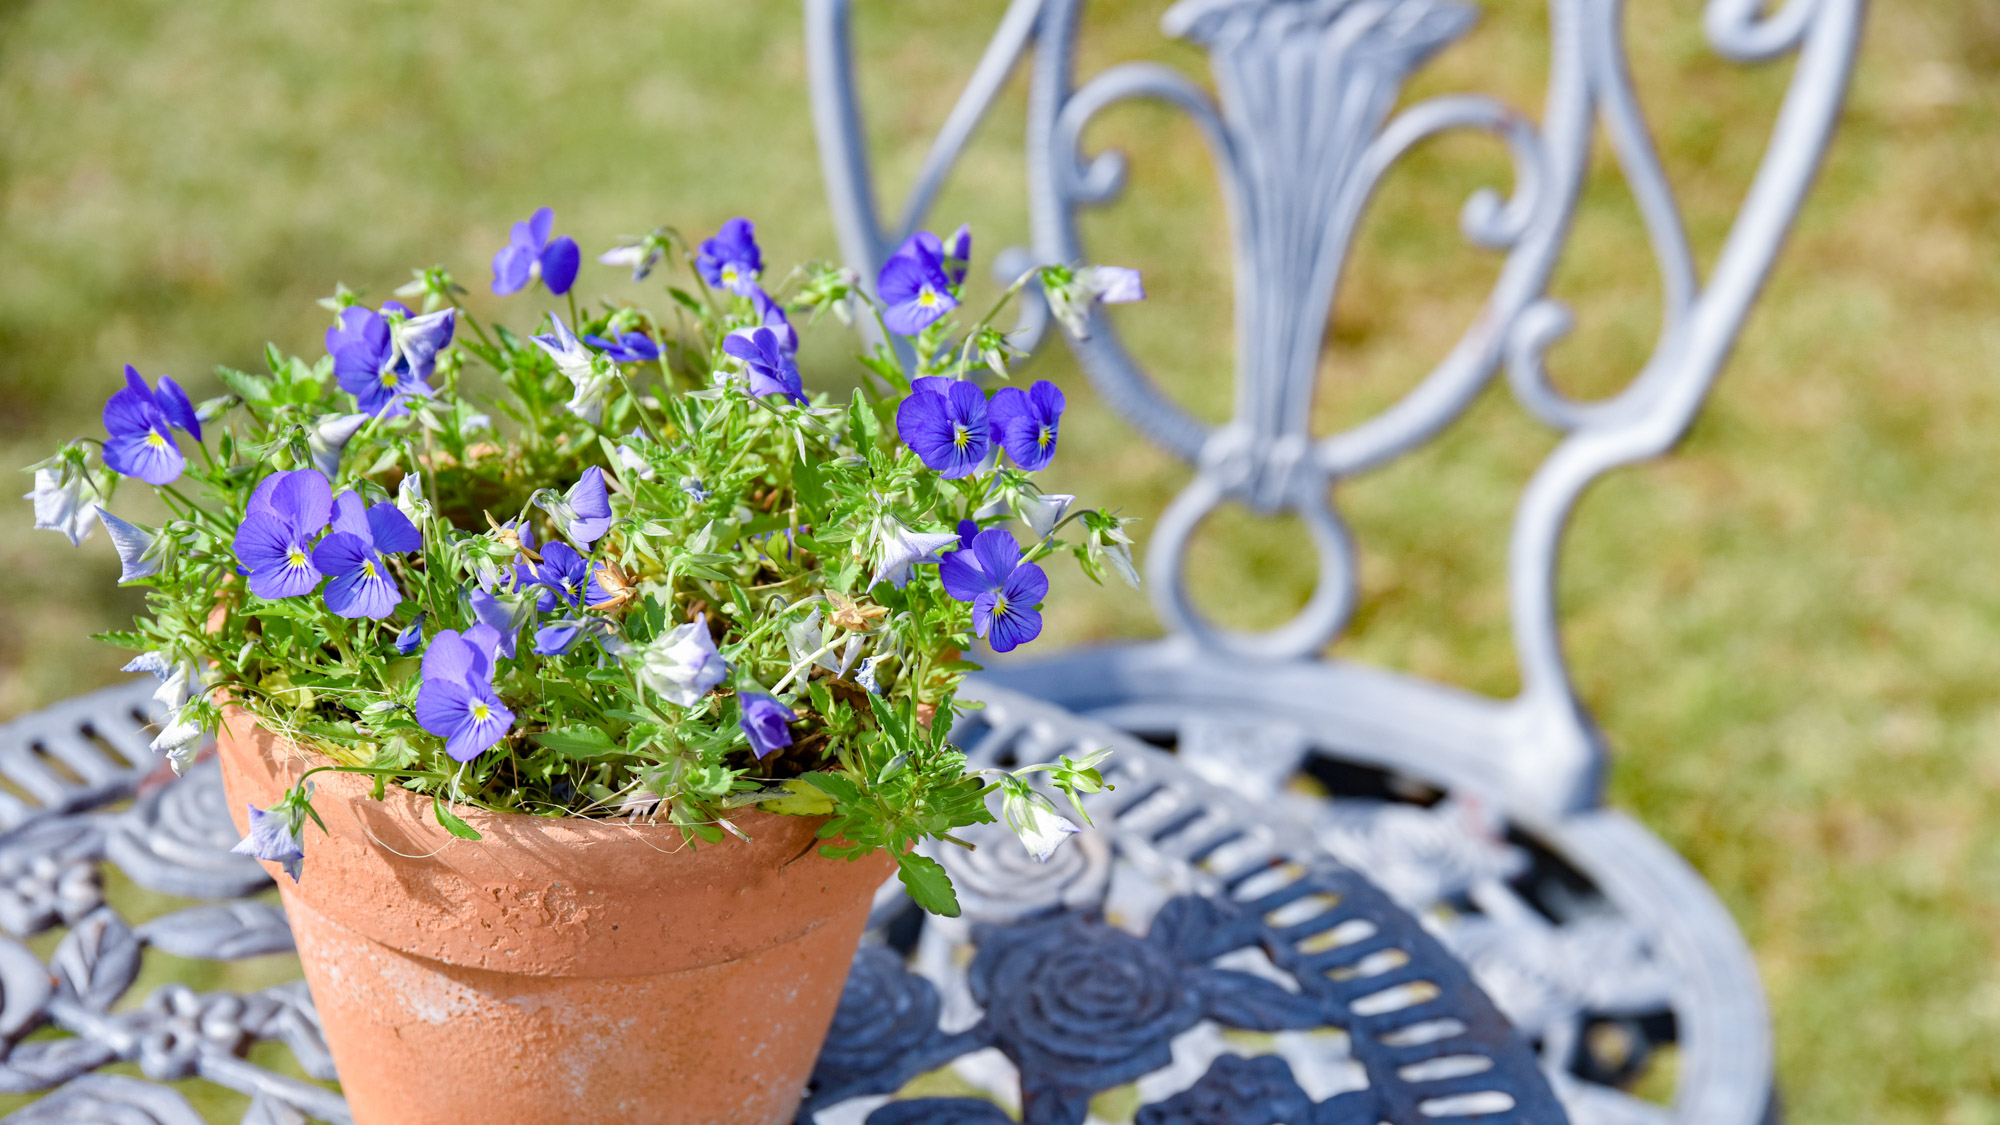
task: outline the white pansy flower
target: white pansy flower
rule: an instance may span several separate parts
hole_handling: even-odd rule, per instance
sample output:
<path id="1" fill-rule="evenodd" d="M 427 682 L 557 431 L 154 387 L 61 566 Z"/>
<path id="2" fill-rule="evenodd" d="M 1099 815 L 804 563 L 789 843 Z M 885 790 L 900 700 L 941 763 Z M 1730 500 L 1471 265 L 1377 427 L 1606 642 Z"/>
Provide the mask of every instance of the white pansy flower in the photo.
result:
<path id="1" fill-rule="evenodd" d="M 371 415 L 365 413 L 324 415 L 313 425 L 307 436 L 308 446 L 314 466 L 330 481 L 336 479 L 340 462 L 345 448 L 358 431 L 369 421 Z"/>
<path id="2" fill-rule="evenodd" d="M 877 529 L 876 571 L 870 581 L 870 585 L 886 581 L 899 589 L 905 586 L 915 565 L 939 562 L 939 551 L 958 542 L 958 536 L 950 533 L 928 533 L 914 532 L 893 517 L 884 517 Z"/>
<path id="3" fill-rule="evenodd" d="M 1015 510 L 1037 540 L 1047 538 L 1075 502 L 1076 496 L 1069 494 L 1054 494 L 1032 493 L 1024 490 L 1015 497 Z"/>
<path id="4" fill-rule="evenodd" d="M 1052 314 L 1078 339 L 1088 339 L 1088 318 L 1093 307 L 1098 303 L 1117 304 L 1144 300 L 1145 294 L 1139 272 L 1130 268 L 1110 266 L 1085 266 L 1075 270 L 1068 285 L 1045 287 L 1044 295 Z"/>
<path id="5" fill-rule="evenodd" d="M 1015 833 L 1029 853 L 1038 861 L 1045 862 L 1068 836 L 1080 831 L 1075 825 L 1058 813 L 1047 798 L 1016 779 L 1010 779 L 1003 786 L 1003 814 L 1008 825 Z"/>
<path id="6" fill-rule="evenodd" d="M 639 681 L 675 705 L 690 707 L 721 683 L 727 675 L 728 666 L 715 647 L 703 614 L 634 651 Z"/>
<path id="7" fill-rule="evenodd" d="M 579 340 L 559 317 L 552 313 L 553 334 L 530 337 L 554 360 L 560 373 L 571 381 L 575 393 L 566 405 L 570 412 L 595 425 L 600 421 L 604 402 L 613 384 L 609 361 L 603 361 Z"/>
<path id="8" fill-rule="evenodd" d="M 431 515 L 432 507 L 423 495 L 421 478 L 415 473 L 407 473 L 399 483 L 395 503 L 396 508 L 414 525 L 421 526 L 423 521 Z"/>
<path id="9" fill-rule="evenodd" d="M 96 513 L 111 539 L 121 562 L 120 585 L 152 576 L 160 571 L 166 540 L 158 533 L 128 522 L 112 514 L 107 510 L 99 508 Z"/>
<path id="10" fill-rule="evenodd" d="M 34 475 L 34 488 L 22 497 L 33 501 L 36 529 L 60 530 L 76 547 L 94 531 L 96 524 L 94 517 L 99 508 L 94 490 L 90 488 L 86 473 L 80 468 L 66 462 L 60 465 L 37 469 Z"/>
<path id="11" fill-rule="evenodd" d="M 150 750 L 166 757 L 177 775 L 183 773 L 199 751 L 204 732 L 198 724 L 186 719 L 176 719 L 168 722 L 150 744 Z"/>

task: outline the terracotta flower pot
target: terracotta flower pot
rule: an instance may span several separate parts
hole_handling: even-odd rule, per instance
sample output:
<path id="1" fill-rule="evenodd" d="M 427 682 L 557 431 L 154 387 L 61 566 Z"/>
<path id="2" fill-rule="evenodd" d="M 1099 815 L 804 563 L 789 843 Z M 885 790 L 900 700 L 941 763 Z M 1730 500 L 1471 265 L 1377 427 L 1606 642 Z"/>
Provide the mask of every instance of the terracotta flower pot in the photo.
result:
<path id="1" fill-rule="evenodd" d="M 673 828 L 580 818 L 554 819 L 456 809 L 484 838 L 455 840 L 437 826 L 428 801 L 392 786 L 378 803 L 364 778 L 316 774 L 315 805 L 329 832 L 307 825 L 307 859 L 301 883 L 277 875 L 307 979 L 356 1121 L 362 1125 L 542 1125 L 574 1121 L 749 1124 L 789 1122 L 830 1022 L 875 890 L 893 867 L 884 856 L 848 863 L 819 856 L 813 834 L 819 822 L 747 811 L 735 821 L 752 839 L 690 849 Z M 306 756 L 231 707 L 220 742 L 225 785 L 240 830 L 247 802 L 268 807 L 307 766 Z"/>

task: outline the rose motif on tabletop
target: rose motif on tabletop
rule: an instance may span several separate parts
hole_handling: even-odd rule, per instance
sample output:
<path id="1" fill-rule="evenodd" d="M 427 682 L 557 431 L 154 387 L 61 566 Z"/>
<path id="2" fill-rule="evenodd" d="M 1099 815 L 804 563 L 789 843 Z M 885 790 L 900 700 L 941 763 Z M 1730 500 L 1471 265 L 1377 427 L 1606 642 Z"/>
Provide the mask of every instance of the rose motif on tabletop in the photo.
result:
<path id="1" fill-rule="evenodd" d="M 987 933 L 969 973 L 975 999 L 984 1006 L 997 1043 L 1021 1066 L 1025 1084 L 1091 1092 L 1121 1085 L 1170 1063 L 1172 1039 L 1204 1016 L 1203 995 L 1183 965 L 1160 947 L 1103 924 L 1065 916 L 1054 921 Z M 1033 1089 L 1023 1088 L 1024 1104 L 1036 1100 Z"/>
<path id="2" fill-rule="evenodd" d="M 1172 1063 L 1172 1040 L 1204 1018 L 1238 1029 L 1273 1031 L 1316 1027 L 1324 1023 L 1321 1003 L 1257 976 L 1211 966 L 1214 957 L 1254 943 L 1259 931 L 1224 904 L 1185 895 L 1164 906 L 1150 934 L 1142 940 L 1104 923 L 1071 915 L 1019 926 L 984 928 L 969 975 L 973 998 L 986 1009 L 986 1026 L 995 1042 L 1022 1070 L 1025 1122 L 1081 1122 L 1092 1094 L 1129 1082 Z"/>
<path id="3" fill-rule="evenodd" d="M 1313 1105 L 1283 1060 L 1273 1056 L 1250 1058 L 1223 1054 L 1194 1086 L 1156 1105 L 1140 1109 L 1133 1125 L 1286 1125 L 1291 1122 L 1320 1121 L 1311 1116 Z"/>
<path id="4" fill-rule="evenodd" d="M 922 1040 L 936 1035 L 940 1003 L 935 987 L 928 981 L 907 971 L 900 956 L 887 946 L 869 945 L 858 950 L 813 1077 L 815 1088 L 829 1092 L 837 1087 L 855 1094 L 876 1073 L 895 1069 Z"/>
<path id="5" fill-rule="evenodd" d="M 815 1067 L 800 1119 L 807 1122 L 820 1110 L 858 1096 L 885 1094 L 898 1090 L 911 1079 L 987 1043 L 982 1029 L 944 1035 L 939 1026 L 940 998 L 932 982 L 906 969 L 902 957 L 890 947 L 868 944 L 857 952 L 826 1040 Z"/>
<path id="6" fill-rule="evenodd" d="M 1038 860 L 1009 837 L 1013 834 L 1003 823 L 996 822 L 968 827 L 957 835 L 977 846 L 975 851 L 949 845 L 925 844 L 924 852 L 939 860 L 951 875 L 966 916 L 970 921 L 999 924 L 1015 923 L 1063 911 L 1093 910 L 1102 904 L 1109 882 L 1111 859 L 1109 842 L 1095 832 L 1082 832 L 1045 860 Z"/>

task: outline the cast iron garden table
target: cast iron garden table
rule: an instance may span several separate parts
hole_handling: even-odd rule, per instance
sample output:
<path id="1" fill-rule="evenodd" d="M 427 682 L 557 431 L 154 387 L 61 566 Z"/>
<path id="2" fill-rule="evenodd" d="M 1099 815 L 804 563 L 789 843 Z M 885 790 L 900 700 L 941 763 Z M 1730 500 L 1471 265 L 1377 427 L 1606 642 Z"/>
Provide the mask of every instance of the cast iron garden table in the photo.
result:
<path id="1" fill-rule="evenodd" d="M 1434 904 L 1423 921 L 1276 815 L 1195 777 L 1170 754 L 1022 695 L 982 686 L 986 704 L 956 735 L 975 760 L 997 763 L 1110 746 L 1109 791 L 1088 805 L 1095 826 L 1038 865 L 996 825 L 976 833 L 979 850 L 939 849 L 961 892 L 961 919 L 926 918 L 889 886 L 880 897 L 798 1120 L 811 1125 L 995 1125 L 1015 1119 L 1050 1125 L 1131 1119 L 1143 1125 L 1415 1125 L 1420 1122 L 1564 1122 L 1564 1113 L 1534 1054 L 1445 944 L 1490 952 L 1498 945 Z M 245 1124 L 349 1120 L 308 992 L 300 979 L 241 995 L 164 982 L 138 996 L 134 983 L 159 955 L 218 962 L 289 953 L 293 941 L 263 868 L 227 850 L 237 841 L 213 759 L 170 781 L 147 749 L 151 678 L 78 697 L 0 728 L 0 930 L 0 1093 L 48 1092 L 4 1121 L 198 1125 L 200 1118 L 168 1081 L 199 1077 L 252 1096 Z M 1348 835 L 1407 901 L 1440 902 L 1438 888 L 1487 886 L 1508 866 L 1506 843 L 1449 829 L 1464 818 L 1409 819 L 1413 806 L 1356 807 Z M 193 901 L 135 922 L 106 900 L 106 863 L 142 889 Z M 275 1058 L 258 1043 L 288 1047 L 298 1078 L 258 1064 Z M 134 1063 L 144 1078 L 102 1070 Z"/>

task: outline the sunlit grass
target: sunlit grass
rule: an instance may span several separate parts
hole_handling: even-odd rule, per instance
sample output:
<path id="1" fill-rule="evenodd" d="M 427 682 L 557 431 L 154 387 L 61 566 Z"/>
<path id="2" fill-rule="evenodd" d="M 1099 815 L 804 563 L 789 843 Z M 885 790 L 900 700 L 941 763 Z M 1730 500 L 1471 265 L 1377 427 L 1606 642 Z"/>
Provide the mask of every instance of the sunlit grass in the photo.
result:
<path id="1" fill-rule="evenodd" d="M 1756 946 L 1774 1008 L 1792 1120 L 1973 1125 L 2000 1112 L 2000 573 L 2000 538 L 1988 513 L 2000 487 L 2000 192 L 2000 8 L 1955 0 L 1881 4 L 1845 131 L 1812 204 L 1706 413 L 1675 458 L 1612 478 L 1584 500 L 1563 562 L 1566 637 L 1580 687 L 1620 751 L 1612 791 L 1712 880 Z M 810 133 L 796 5 L 593 1 L 541 6 L 0 1 L 0 463 L 21 466 L 94 419 L 123 362 L 209 389 L 212 364 L 255 365 L 265 340 L 314 355 L 326 317 L 311 301 L 342 280 L 381 298 L 415 266 L 444 262 L 472 287 L 474 308 L 526 322 L 536 305 L 485 294 L 485 264 L 510 223 L 544 202 L 587 248 L 664 221 L 702 232 L 738 211 L 756 216 L 773 262 L 834 253 Z M 1496 392 L 1436 446 L 1338 491 L 1365 545 L 1363 629 L 1339 651 L 1499 693 L 1515 684 L 1502 583 L 1510 505 L 1552 438 Z M 1499 150 L 1471 139 L 1426 149 L 1393 175 L 1369 220 L 1331 332 L 1316 426 L 1352 425 L 1412 385 L 1463 329 L 1496 266 L 1456 237 L 1456 209 L 1475 186 L 1507 184 Z M 1206 158 L 1189 126 L 1153 106 L 1110 113 L 1090 138 L 1131 153 L 1131 202 L 1087 219 L 1097 256 L 1144 267 L 1154 299 L 1121 317 L 1136 352 L 1194 415 L 1217 420 L 1231 407 L 1227 231 Z M 1772 117 L 1784 70 L 1738 71 L 1704 49 L 1693 4 L 1634 0 L 1634 62 L 1703 263 L 1712 260 Z M 78 551 L 27 527 L 25 504 L 0 540 L 0 715 L 18 712 L 111 680 L 123 656 L 83 639 L 133 611 L 102 537 Z M 1657 281 L 1614 171 L 1596 173 L 1556 293 L 1576 304 L 1582 329 L 1553 353 L 1556 379 L 1579 395 L 1613 391 L 1643 359 L 1657 325 Z M 902 0 L 863 6 L 860 44 L 878 63 L 865 87 L 890 186 L 908 182 L 998 2 Z M 1186 470 L 1137 442 L 1058 352 L 1032 371 L 1063 384 L 1072 404 L 1053 483 L 1147 517 L 1181 487 Z M 1268 621 L 1288 613 L 1308 589 L 1311 557 L 1283 526 L 1231 514 L 1201 543 L 1195 571 L 1211 612 Z M 1494 0 L 1479 31 L 1418 81 L 1422 93 L 1476 86 L 1539 107 L 1545 18 L 1530 0 Z M 940 203 L 940 224 L 974 219 L 984 251 L 1025 236 L 1018 87 Z M 1146 634 L 1154 627 L 1143 595 L 1057 577 L 1048 644 Z M 1098 4 L 1083 69 L 1141 55 L 1199 68 L 1198 53 L 1156 35 L 1158 3 Z M 809 384 L 835 387 L 850 379 L 832 327 L 813 346 Z M 585 293 L 632 294 L 609 270 L 586 273 Z"/>

